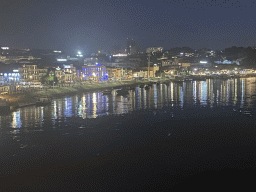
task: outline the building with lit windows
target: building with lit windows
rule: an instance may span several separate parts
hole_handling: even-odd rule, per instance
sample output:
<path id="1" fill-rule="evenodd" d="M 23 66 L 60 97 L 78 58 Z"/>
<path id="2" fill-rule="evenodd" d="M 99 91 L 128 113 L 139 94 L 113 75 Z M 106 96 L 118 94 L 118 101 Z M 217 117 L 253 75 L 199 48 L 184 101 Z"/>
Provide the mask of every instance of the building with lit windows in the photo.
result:
<path id="1" fill-rule="evenodd" d="M 20 76 L 21 74 L 21 79 L 20 79 L 24 84 L 29 83 L 39 82 L 39 74 L 37 69 L 37 65 L 25 65 L 25 64 L 21 67 L 23 68 L 19 68 Z"/>
<path id="2" fill-rule="evenodd" d="M 106 70 L 105 66 L 99 65 L 101 64 L 95 64 L 97 65 L 92 65 L 82 66 L 81 77 L 82 80 L 86 80 L 101 81 L 107 81 L 108 79 L 108 72 Z"/>
<path id="3" fill-rule="evenodd" d="M 63 68 L 57 67 L 55 69 L 54 74 L 58 81 L 58 83 L 72 83 L 74 82 L 74 78 L 77 76 L 77 72 L 75 66 L 74 68 L 73 64 L 63 64 Z"/>
<path id="4" fill-rule="evenodd" d="M 38 66 L 36 65 L 28 65 L 24 64 L 23 66 L 22 64 L 22 68 L 18 68 L 18 70 L 20 74 L 20 82 L 26 84 L 40 84 L 40 81 L 41 77 L 46 75 L 47 73 L 47 69 L 45 68 L 38 68 Z"/>
<path id="5" fill-rule="evenodd" d="M 20 79 L 20 74 L 18 70 L 18 66 L 16 65 L 0 65 L 0 85 L 12 84 L 16 84 L 19 83 Z"/>

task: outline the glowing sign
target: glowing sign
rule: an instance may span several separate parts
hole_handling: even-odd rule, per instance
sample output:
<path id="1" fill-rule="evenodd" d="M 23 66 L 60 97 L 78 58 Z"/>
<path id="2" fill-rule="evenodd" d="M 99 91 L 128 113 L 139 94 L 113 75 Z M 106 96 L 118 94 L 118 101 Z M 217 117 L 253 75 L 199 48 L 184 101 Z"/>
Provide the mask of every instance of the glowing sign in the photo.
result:
<path id="1" fill-rule="evenodd" d="M 207 61 L 200 61 L 200 63 L 207 63 Z"/>
<path id="2" fill-rule="evenodd" d="M 67 61 L 67 59 L 57 59 L 57 61 Z"/>
<path id="3" fill-rule="evenodd" d="M 10 49 L 8 48 L 10 47 L 1 47 L 1 49 L 6 50 Z"/>
<path id="4" fill-rule="evenodd" d="M 54 50 L 53 52 L 57 53 L 61 53 L 61 51 Z"/>
<path id="5" fill-rule="evenodd" d="M 15 69 L 14 68 L 13 72 L 19 72 L 19 70 Z"/>

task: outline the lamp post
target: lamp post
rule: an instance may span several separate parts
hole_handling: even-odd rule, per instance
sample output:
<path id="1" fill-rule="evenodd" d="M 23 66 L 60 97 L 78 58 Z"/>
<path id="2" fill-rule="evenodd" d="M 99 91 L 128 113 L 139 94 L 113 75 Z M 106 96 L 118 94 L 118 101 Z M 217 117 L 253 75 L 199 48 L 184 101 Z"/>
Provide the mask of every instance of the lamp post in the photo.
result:
<path id="1" fill-rule="evenodd" d="M 149 79 L 149 73 L 150 61 L 150 53 L 148 53 L 148 81 Z"/>

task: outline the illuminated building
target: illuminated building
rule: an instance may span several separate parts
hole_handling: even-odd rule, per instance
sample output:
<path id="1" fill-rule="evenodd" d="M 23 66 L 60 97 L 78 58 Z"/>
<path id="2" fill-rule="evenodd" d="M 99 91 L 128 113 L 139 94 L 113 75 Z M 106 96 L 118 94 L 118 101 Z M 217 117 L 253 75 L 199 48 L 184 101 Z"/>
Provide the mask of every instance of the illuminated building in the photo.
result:
<path id="1" fill-rule="evenodd" d="M 19 68 L 19 70 L 21 77 L 21 82 L 27 83 L 28 82 L 33 82 L 38 81 L 39 83 L 39 74 L 37 69 L 37 65 L 23 65 L 23 67 L 21 68 Z"/>
<path id="2" fill-rule="evenodd" d="M 74 64 L 63 64 L 63 69 L 62 69 L 59 67 L 55 68 L 54 74 L 55 72 L 55 77 L 56 77 L 59 83 L 73 83 L 74 79 L 76 76 L 76 68 L 72 65 Z"/>
<path id="3" fill-rule="evenodd" d="M 107 81 L 108 79 L 108 72 L 107 72 L 105 67 L 99 64 L 95 64 L 97 65 L 91 65 L 93 66 L 87 65 L 89 66 L 83 66 L 82 69 L 81 74 L 82 72 L 81 76 L 82 74 L 82 80 L 86 80 L 101 81 Z"/>
<path id="4" fill-rule="evenodd" d="M 0 65 L 0 85 L 10 84 L 14 84 L 19 82 L 20 80 L 20 74 L 18 69 L 18 65 Z"/>
<path id="5" fill-rule="evenodd" d="M 20 82 L 23 82 L 25 84 L 40 84 L 40 78 L 45 75 L 47 74 L 47 69 L 41 69 L 37 68 L 37 65 L 28 65 L 24 64 L 23 67 L 18 69 L 20 74 Z"/>

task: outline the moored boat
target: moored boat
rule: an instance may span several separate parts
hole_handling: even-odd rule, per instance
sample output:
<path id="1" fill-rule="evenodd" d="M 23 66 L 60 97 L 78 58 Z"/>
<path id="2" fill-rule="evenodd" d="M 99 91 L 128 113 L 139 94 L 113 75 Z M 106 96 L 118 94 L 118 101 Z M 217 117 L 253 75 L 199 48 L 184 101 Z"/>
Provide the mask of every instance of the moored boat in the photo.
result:
<path id="1" fill-rule="evenodd" d="M 112 90 L 105 90 L 103 91 L 102 92 L 103 95 L 108 95 L 112 93 Z"/>
<path id="2" fill-rule="evenodd" d="M 51 103 L 52 99 L 49 97 L 47 96 L 43 96 L 45 97 L 40 97 L 36 98 L 36 105 L 46 105 Z"/>
<path id="3" fill-rule="evenodd" d="M 150 86 L 145 86 L 145 90 L 149 90 L 150 88 Z"/>
<path id="4" fill-rule="evenodd" d="M 118 95 L 128 95 L 129 93 L 127 89 L 120 89 L 122 90 L 118 90 L 116 91 Z"/>

